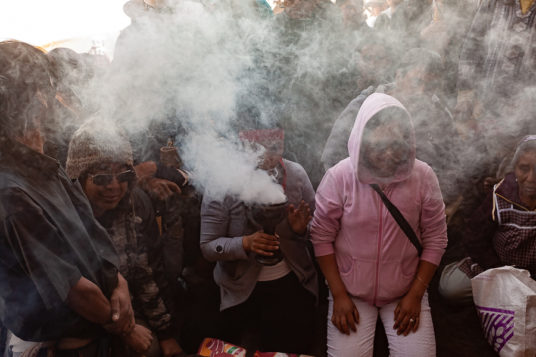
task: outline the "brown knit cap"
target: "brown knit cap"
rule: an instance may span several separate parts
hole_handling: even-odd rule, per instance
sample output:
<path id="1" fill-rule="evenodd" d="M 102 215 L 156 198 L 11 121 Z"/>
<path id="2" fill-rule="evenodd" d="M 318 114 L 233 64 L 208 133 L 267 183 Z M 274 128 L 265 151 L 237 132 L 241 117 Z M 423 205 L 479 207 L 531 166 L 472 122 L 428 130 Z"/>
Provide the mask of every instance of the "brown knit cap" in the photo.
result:
<path id="1" fill-rule="evenodd" d="M 69 144 L 68 153 L 66 164 L 66 172 L 71 179 L 76 179 L 80 177 L 82 173 L 97 164 L 102 163 L 111 162 L 124 163 L 131 166 L 133 165 L 133 157 L 131 145 L 125 133 L 113 123 L 99 118 L 93 118 L 83 124 L 73 135 Z"/>

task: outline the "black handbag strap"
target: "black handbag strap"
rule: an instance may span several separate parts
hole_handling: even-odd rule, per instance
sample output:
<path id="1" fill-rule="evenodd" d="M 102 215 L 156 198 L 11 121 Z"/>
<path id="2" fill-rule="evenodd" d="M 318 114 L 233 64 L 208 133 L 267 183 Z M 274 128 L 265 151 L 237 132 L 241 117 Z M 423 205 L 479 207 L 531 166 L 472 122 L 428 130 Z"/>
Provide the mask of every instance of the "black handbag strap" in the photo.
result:
<path id="1" fill-rule="evenodd" d="M 423 249 L 422 245 L 418 239 L 414 231 L 409 224 L 402 214 L 398 209 L 387 197 L 377 184 L 369 184 L 380 196 L 383 202 L 393 217 L 405 234 L 412 244 L 414 245 L 418 252 L 418 255 L 421 256 Z"/>

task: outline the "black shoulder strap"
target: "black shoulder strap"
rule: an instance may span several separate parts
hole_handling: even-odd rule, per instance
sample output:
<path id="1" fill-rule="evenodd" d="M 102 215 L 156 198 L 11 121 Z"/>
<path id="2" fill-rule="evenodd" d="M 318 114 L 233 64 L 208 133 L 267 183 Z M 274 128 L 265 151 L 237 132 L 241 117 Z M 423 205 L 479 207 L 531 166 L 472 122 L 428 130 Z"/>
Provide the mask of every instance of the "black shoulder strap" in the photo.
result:
<path id="1" fill-rule="evenodd" d="M 400 227 L 404 232 L 412 244 L 414 245 L 418 252 L 418 255 L 421 256 L 423 248 L 417 237 L 415 233 L 407 221 L 402 214 L 394 204 L 390 201 L 377 184 L 369 184 L 380 196 L 383 202 L 389 211 Z"/>

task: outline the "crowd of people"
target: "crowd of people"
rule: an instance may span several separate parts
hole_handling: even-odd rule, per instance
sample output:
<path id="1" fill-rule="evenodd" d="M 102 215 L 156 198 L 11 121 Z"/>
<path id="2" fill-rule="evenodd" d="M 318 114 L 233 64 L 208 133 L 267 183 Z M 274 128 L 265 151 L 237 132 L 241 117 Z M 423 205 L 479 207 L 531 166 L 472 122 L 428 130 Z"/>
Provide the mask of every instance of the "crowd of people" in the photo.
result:
<path id="1" fill-rule="evenodd" d="M 391 356 L 441 356 L 428 295 L 436 288 L 446 303 L 472 304 L 471 278 L 488 269 L 511 264 L 536 276 L 536 122 L 534 74 L 536 69 L 536 0 L 427 1 L 415 0 L 286 0 L 276 2 L 274 10 L 265 0 L 209 2 L 200 0 L 168 1 L 131 0 L 123 7 L 133 23 L 119 35 L 113 60 L 60 48 L 48 52 L 16 40 L 0 42 L 0 353 L 6 357 L 49 356 L 194 356 L 205 337 L 216 338 L 252 350 L 322 356 L 374 356 L 375 336 L 383 327 Z M 245 191 L 255 178 L 267 178 L 260 190 L 264 199 L 213 189 L 228 171 L 206 170 L 189 143 L 191 135 L 223 129 L 208 141 L 231 143 L 254 157 L 253 177 L 230 175 Z M 169 44 L 183 44 L 197 36 L 202 37 L 195 60 L 181 62 L 189 53 L 172 54 Z M 182 26 L 179 40 L 170 26 L 181 11 L 210 27 Z M 203 45 L 221 43 L 241 53 L 235 65 Z M 206 30 L 212 26 L 229 27 L 223 18 L 229 15 L 236 26 L 222 38 Z M 211 55 L 225 70 L 191 67 L 192 62 L 210 63 Z M 204 69 L 213 75 L 233 83 L 205 83 Z M 260 39 L 250 24 L 274 30 Z M 220 95 L 204 98 L 202 90 L 220 86 Z M 178 78 L 172 66 L 186 68 Z M 230 107 L 224 99 L 233 91 Z"/>

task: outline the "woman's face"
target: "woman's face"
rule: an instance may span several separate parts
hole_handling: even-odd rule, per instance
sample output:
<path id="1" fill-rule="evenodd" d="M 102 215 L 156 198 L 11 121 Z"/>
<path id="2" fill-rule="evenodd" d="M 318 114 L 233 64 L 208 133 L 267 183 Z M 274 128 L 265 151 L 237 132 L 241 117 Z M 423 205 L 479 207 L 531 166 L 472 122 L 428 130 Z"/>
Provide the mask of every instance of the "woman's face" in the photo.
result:
<path id="1" fill-rule="evenodd" d="M 521 199 L 526 198 L 533 200 L 536 199 L 536 151 L 531 150 L 521 154 L 514 168 L 515 177 L 516 177 L 519 189 L 519 194 Z"/>
<path id="2" fill-rule="evenodd" d="M 272 143 L 264 143 L 263 145 L 265 150 L 260 158 L 260 161 L 258 167 L 263 170 L 269 171 L 276 167 L 281 160 L 284 149 L 284 145 L 282 141 L 281 142 L 277 141 Z"/>
<path id="3" fill-rule="evenodd" d="M 98 217 L 110 210 L 114 209 L 125 195 L 128 189 L 129 182 L 136 175 L 130 170 L 128 166 L 124 164 L 112 163 L 108 163 L 101 166 L 89 174 L 83 186 L 87 197 L 93 207 L 94 215 Z"/>
<path id="4" fill-rule="evenodd" d="M 374 175 L 384 178 L 394 176 L 398 168 L 409 160 L 411 156 L 410 136 L 406 129 L 405 131 L 400 124 L 395 122 L 383 124 L 367 133 L 363 140 L 361 147 L 361 160 Z"/>

